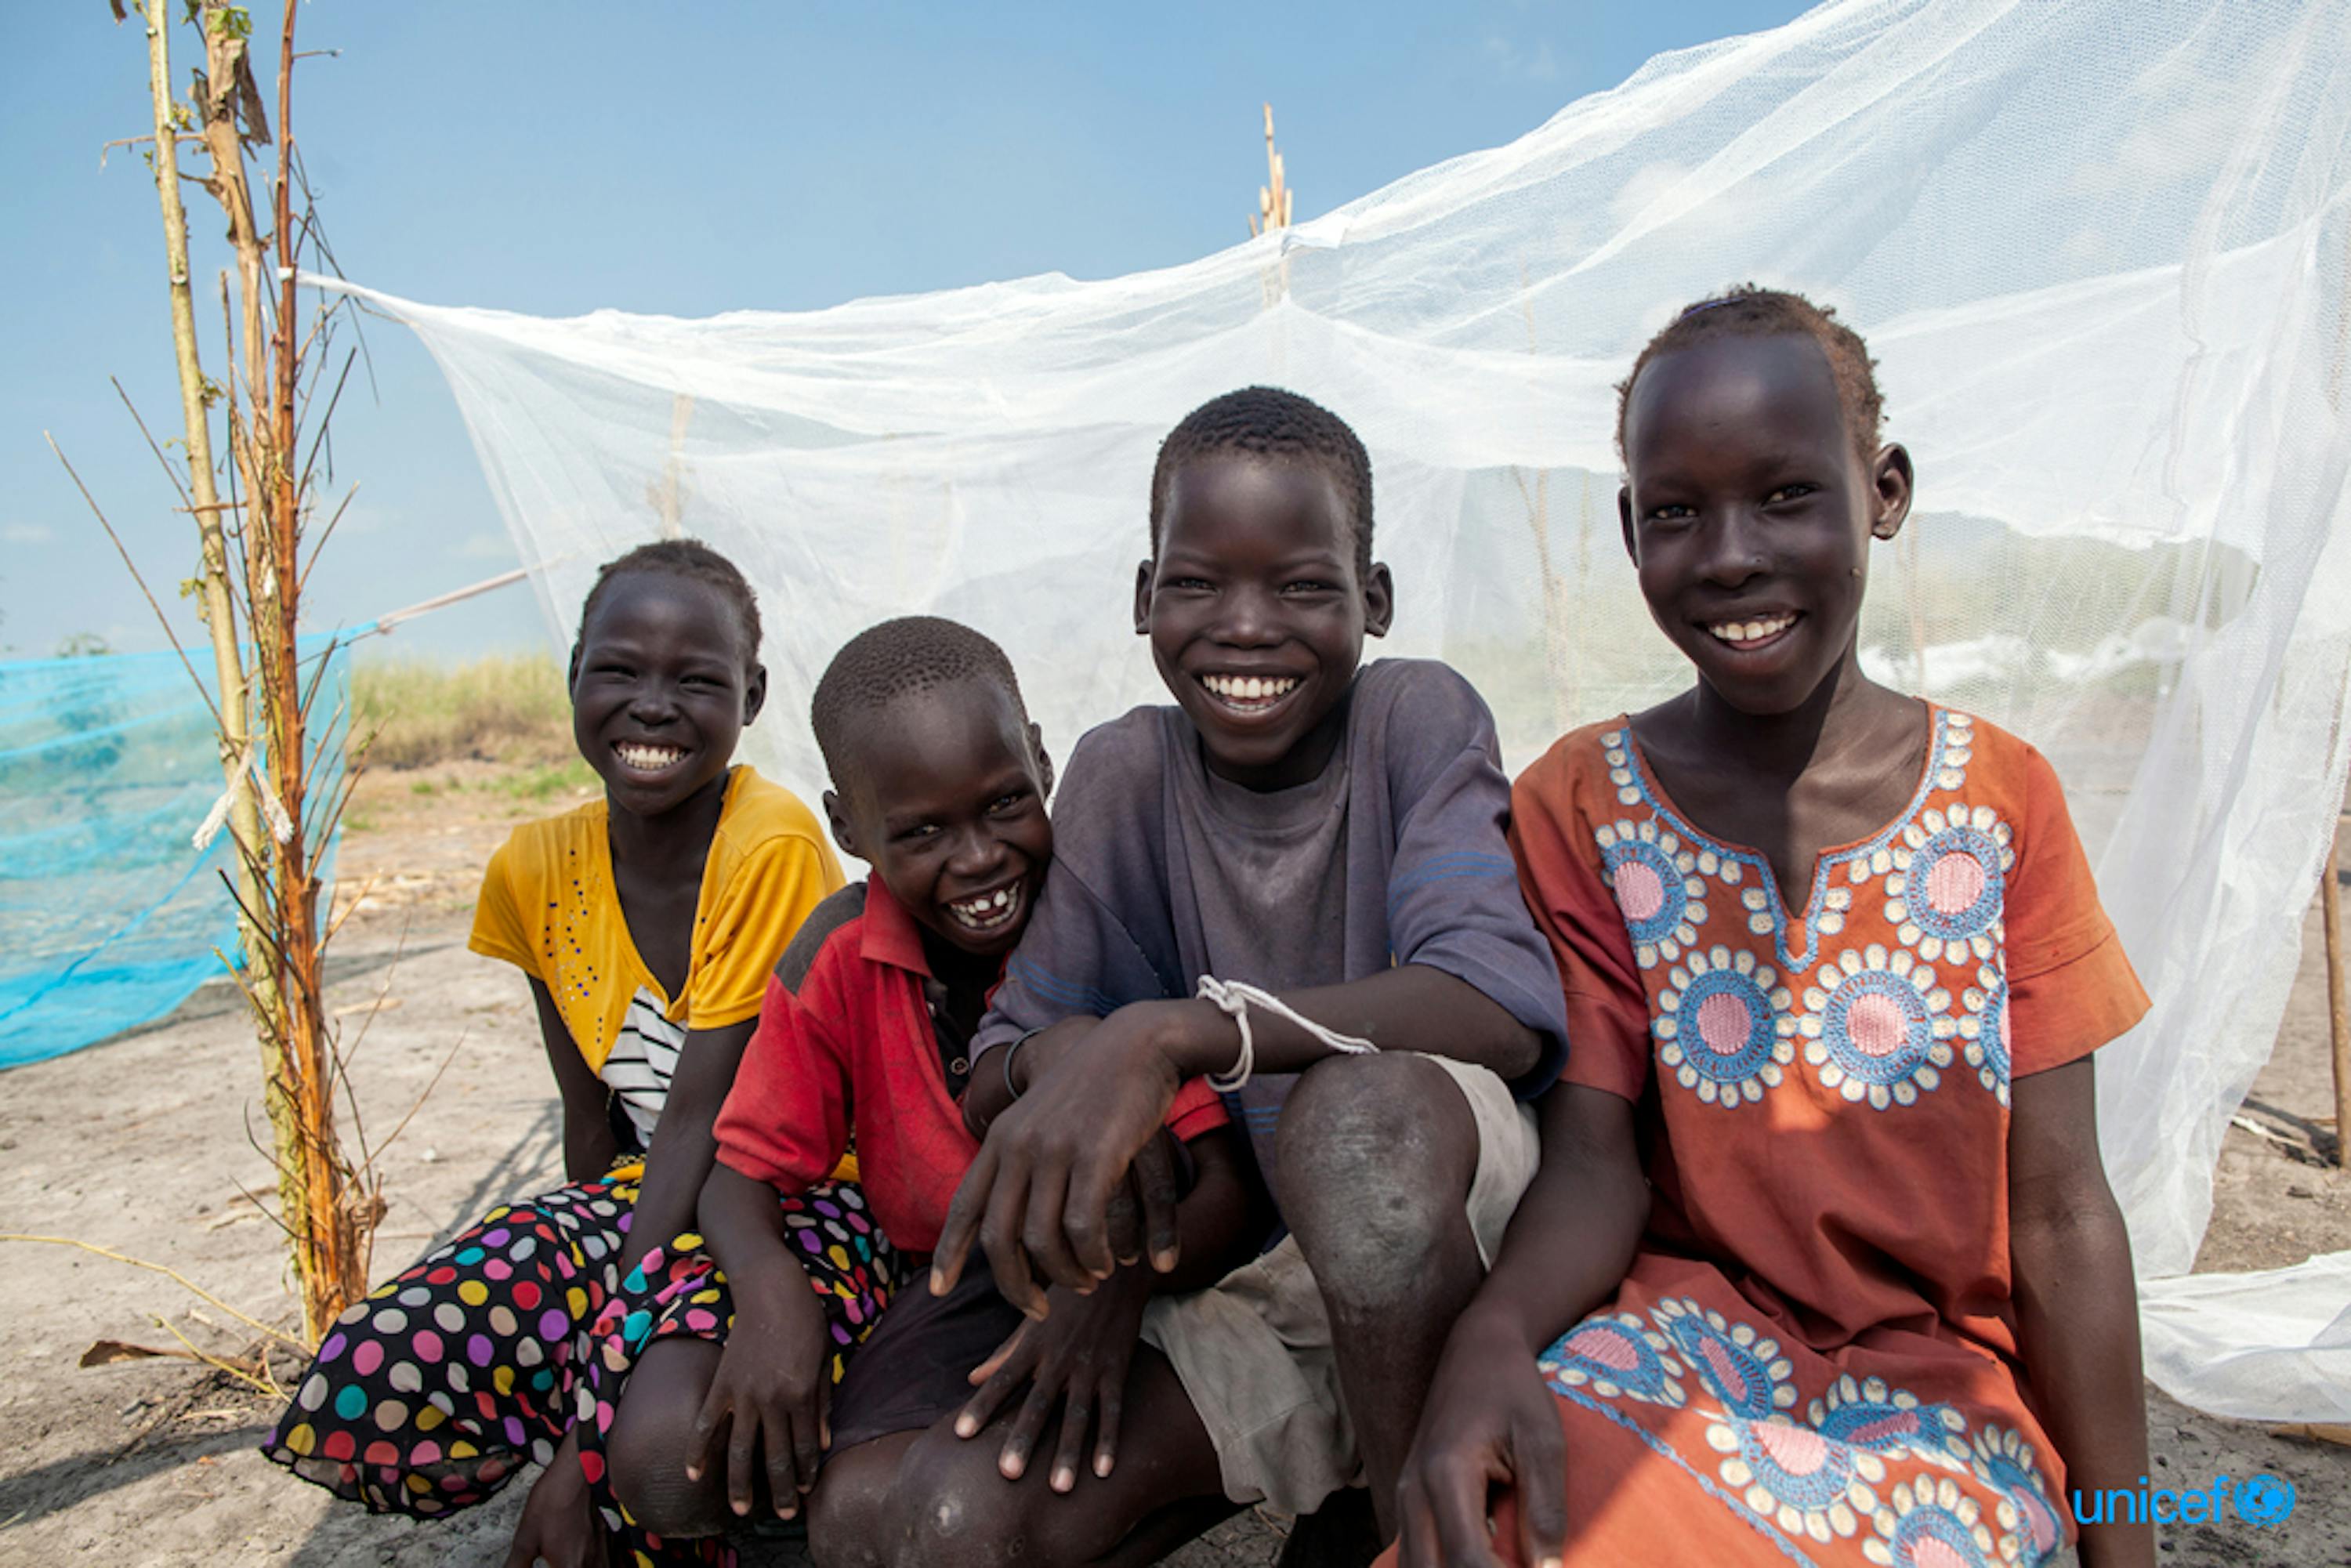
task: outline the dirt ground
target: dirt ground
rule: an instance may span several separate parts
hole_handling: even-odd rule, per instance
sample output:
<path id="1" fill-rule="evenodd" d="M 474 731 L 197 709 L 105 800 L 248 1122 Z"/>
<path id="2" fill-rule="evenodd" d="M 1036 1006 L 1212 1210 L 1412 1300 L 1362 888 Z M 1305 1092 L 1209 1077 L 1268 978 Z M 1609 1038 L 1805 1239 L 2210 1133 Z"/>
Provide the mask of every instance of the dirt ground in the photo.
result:
<path id="1" fill-rule="evenodd" d="M 162 1276 L 63 1246 L 3 1244 L 0 1310 L 10 1328 L 0 1347 L 0 1564 L 498 1564 L 524 1489 L 438 1527 L 367 1516 L 281 1474 L 253 1451 L 274 1413 L 262 1399 L 184 1361 L 150 1360 L 84 1368 L 77 1363 L 96 1339 L 172 1344 L 163 1318 L 207 1350 L 248 1351 L 255 1334 Z M 372 888 L 335 943 L 329 1004 L 348 1031 L 368 1023 L 351 1067 L 360 1113 L 345 1127 L 371 1140 L 387 1207 L 373 1272 L 392 1273 L 486 1207 L 559 1181 L 559 1113 L 524 988 L 507 969 L 464 951 L 466 919 L 480 866 L 515 820 L 560 808 L 579 786 L 563 772 L 468 763 L 373 777 L 363 782 L 341 861 L 346 893 Z M 256 1120 L 257 1051 L 229 991 L 215 984 L 158 1025 L 0 1077 L 0 1230 L 75 1239 L 174 1269 L 238 1311 L 287 1327 L 294 1322 L 277 1233 L 246 1195 L 265 1188 L 267 1166 L 247 1139 Z M 2332 1141 L 2325 994 L 2314 909 L 2298 982 L 2274 1058 L 2255 1086 L 2247 1114 L 2273 1135 L 2231 1131 L 2200 1269 L 2272 1267 L 2351 1245 L 2351 1182 L 2308 1152 Z M 2299 1504 L 2287 1522 L 2265 1531 L 2240 1524 L 2173 1527 L 2162 1543 L 2167 1563 L 2351 1564 L 2351 1450 L 2192 1413 L 2149 1389 L 2158 1483 L 2269 1472 L 2294 1483 Z M 1279 1527 L 1244 1514 L 1177 1556 L 1184 1568 L 1258 1568 L 1275 1557 Z M 798 1562 L 789 1543 L 747 1542 L 747 1563 Z M 389 1136 L 439 1073 L 438 1082 L 395 1140 Z"/>

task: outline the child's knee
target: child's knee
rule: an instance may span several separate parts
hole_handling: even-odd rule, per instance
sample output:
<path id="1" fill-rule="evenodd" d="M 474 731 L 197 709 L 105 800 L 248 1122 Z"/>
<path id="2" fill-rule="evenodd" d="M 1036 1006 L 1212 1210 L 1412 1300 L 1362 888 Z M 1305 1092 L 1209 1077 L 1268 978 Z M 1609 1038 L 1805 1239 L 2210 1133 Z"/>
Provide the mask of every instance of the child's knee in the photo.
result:
<path id="1" fill-rule="evenodd" d="M 992 1568 L 1037 1556 L 1030 1515 L 1031 1494 L 1038 1490 L 1006 1480 L 995 1466 L 1000 1441 L 992 1432 L 967 1441 L 935 1427 L 910 1448 L 897 1471 L 893 1563 L 910 1568 Z"/>
<path id="2" fill-rule="evenodd" d="M 726 1500 L 723 1453 L 699 1480 L 690 1480 L 684 1470 L 694 1426 L 718 1361 L 718 1347 L 700 1341 L 680 1340 L 653 1345 L 641 1357 L 622 1395 L 606 1445 L 611 1490 L 635 1521 L 655 1534 L 690 1538 L 720 1533 L 734 1521 Z"/>
<path id="3" fill-rule="evenodd" d="M 899 1542 L 905 1532 L 904 1513 L 911 1505 L 896 1485 L 904 1445 L 886 1438 L 828 1455 L 820 1481 L 808 1504 L 808 1544 L 810 1556 L 821 1568 L 884 1568 L 895 1559 Z"/>
<path id="4" fill-rule="evenodd" d="M 1325 1292 L 1389 1301 L 1411 1294 L 1431 1252 L 1447 1243 L 1455 1228 L 1467 1234 L 1466 1201 L 1479 1157 L 1477 1125 L 1466 1102 L 1444 1068 L 1416 1053 L 1392 1052 L 1374 1056 L 1329 1058 L 1303 1074 L 1284 1105 L 1277 1137 L 1283 1208 Z"/>

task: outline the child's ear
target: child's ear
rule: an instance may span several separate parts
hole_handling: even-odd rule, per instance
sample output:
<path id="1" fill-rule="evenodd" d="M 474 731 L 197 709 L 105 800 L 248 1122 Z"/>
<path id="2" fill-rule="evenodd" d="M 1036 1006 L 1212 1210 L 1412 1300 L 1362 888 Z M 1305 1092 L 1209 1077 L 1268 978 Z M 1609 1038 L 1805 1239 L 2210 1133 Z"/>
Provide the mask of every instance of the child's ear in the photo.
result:
<path id="1" fill-rule="evenodd" d="M 1877 453 L 1872 464 L 1873 512 L 1871 532 L 1878 539 L 1890 540 L 1898 534 L 1908 514 L 1913 495 L 1915 476 L 1911 458 L 1902 444 L 1887 444 Z"/>
<path id="2" fill-rule="evenodd" d="M 831 831 L 837 845 L 842 852 L 859 859 L 868 859 L 856 844 L 854 829 L 842 801 L 834 790 L 827 789 L 820 799 Z"/>
<path id="3" fill-rule="evenodd" d="M 571 647 L 567 666 L 566 683 L 567 695 L 576 700 L 577 686 L 583 653 L 583 643 L 576 639 Z"/>
<path id="4" fill-rule="evenodd" d="M 1364 585 L 1366 634 L 1375 637 L 1384 637 L 1392 623 L 1394 609 L 1394 591 L 1392 576 L 1386 563 L 1374 562 Z"/>
<path id="5" fill-rule="evenodd" d="M 768 693 L 768 673 L 763 664 L 753 663 L 746 685 L 743 706 L 743 724 L 747 728 L 755 721 L 763 708 Z"/>
<path id="6" fill-rule="evenodd" d="M 1155 568 L 1155 559 L 1144 559 L 1138 567 L 1134 600 L 1134 629 L 1137 635 L 1148 634 L 1152 588 Z"/>
<path id="7" fill-rule="evenodd" d="M 1623 544 L 1628 557 L 1637 570 L 1640 563 L 1629 485 L 1620 486 L 1617 499 Z"/>
<path id="8" fill-rule="evenodd" d="M 1050 800 L 1053 786 L 1054 774 L 1050 758 L 1042 742 L 1040 727 L 1032 721 L 1028 727 L 1029 739 L 1037 762 L 1041 794 Z"/>

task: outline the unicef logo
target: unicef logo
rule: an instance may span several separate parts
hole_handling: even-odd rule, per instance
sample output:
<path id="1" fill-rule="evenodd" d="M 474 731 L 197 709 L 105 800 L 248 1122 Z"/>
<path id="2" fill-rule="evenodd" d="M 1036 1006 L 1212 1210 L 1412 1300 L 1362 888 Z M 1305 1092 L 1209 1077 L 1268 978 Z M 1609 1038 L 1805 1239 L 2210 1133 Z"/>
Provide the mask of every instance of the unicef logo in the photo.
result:
<path id="1" fill-rule="evenodd" d="M 2261 1473 L 2249 1478 L 2238 1488 L 2233 1500 L 2236 1511 L 2246 1523 L 2265 1528 L 2278 1524 L 2291 1515 L 2296 1504 L 2296 1491 L 2292 1484 L 2270 1474 Z"/>
<path id="2" fill-rule="evenodd" d="M 2227 1523 L 2231 1507 L 2244 1524 L 2264 1529 L 2283 1523 L 2294 1511 L 2297 1500 L 2294 1485 L 2270 1473 L 2258 1473 L 2238 1483 L 2226 1475 L 2216 1476 L 2208 1487 L 2198 1489 L 2150 1488 L 2144 1479 L 2137 1488 L 2105 1490 L 2088 1493 L 2076 1489 L 2070 1494 L 2075 1519 L 2081 1524 L 2133 1523 Z"/>

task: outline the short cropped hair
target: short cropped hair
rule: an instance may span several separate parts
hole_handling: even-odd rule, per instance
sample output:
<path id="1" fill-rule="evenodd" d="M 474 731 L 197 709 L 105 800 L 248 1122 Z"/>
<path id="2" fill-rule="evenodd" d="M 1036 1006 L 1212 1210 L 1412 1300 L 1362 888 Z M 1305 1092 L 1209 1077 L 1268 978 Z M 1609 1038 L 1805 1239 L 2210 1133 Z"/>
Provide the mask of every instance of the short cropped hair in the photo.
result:
<path id="1" fill-rule="evenodd" d="M 1155 555 L 1160 546 L 1165 509 L 1176 473 L 1187 463 L 1214 454 L 1235 453 L 1319 466 L 1335 482 L 1348 508 L 1358 577 L 1368 578 L 1372 562 L 1374 518 L 1371 464 L 1364 444 L 1347 423 L 1322 406 L 1292 392 L 1267 386 L 1250 386 L 1214 398 L 1188 413 L 1161 443 L 1152 481 L 1149 507 L 1150 539 Z"/>
<path id="2" fill-rule="evenodd" d="M 1624 442 L 1630 394 L 1642 371 L 1660 354 L 1726 338 L 1805 335 L 1818 343 L 1832 370 L 1845 418 L 1864 464 L 1869 464 L 1880 444 L 1884 405 L 1875 377 L 1875 362 L 1860 335 L 1838 319 L 1833 308 L 1818 306 L 1801 294 L 1742 284 L 1690 305 L 1645 345 L 1626 379 L 1618 385 L 1615 444 L 1620 461 L 1628 461 Z"/>
<path id="3" fill-rule="evenodd" d="M 601 566 L 584 601 L 579 623 L 583 632 L 613 584 L 624 577 L 643 573 L 665 574 L 712 586 L 733 606 L 747 641 L 746 664 L 756 663 L 763 635 L 756 595 L 745 577 L 730 559 L 699 540 L 677 538 L 642 545 Z"/>
<path id="4" fill-rule="evenodd" d="M 996 683 L 1009 695 L 1024 725 L 1028 716 L 1012 664 L 998 644 L 979 632 L 953 621 L 933 616 L 911 616 L 884 621 L 855 635 L 836 653 L 818 683 L 811 704 L 811 728 L 836 788 L 845 786 L 854 775 L 858 737 L 872 716 L 904 696 L 972 681 Z"/>

